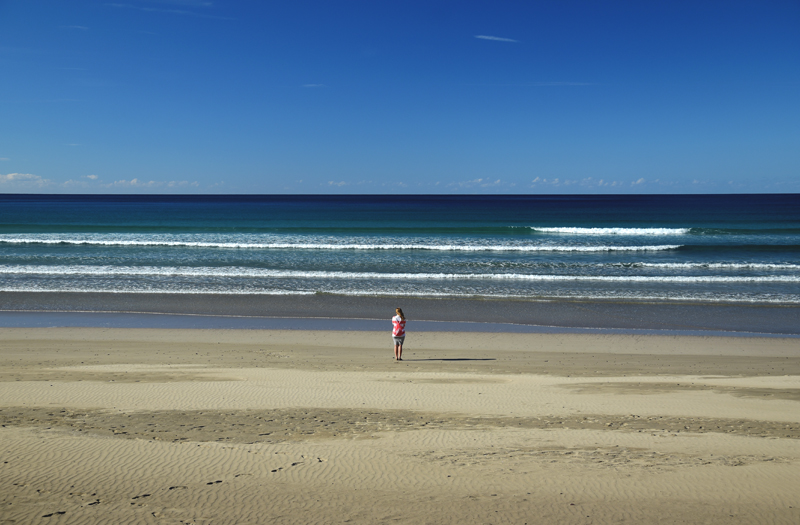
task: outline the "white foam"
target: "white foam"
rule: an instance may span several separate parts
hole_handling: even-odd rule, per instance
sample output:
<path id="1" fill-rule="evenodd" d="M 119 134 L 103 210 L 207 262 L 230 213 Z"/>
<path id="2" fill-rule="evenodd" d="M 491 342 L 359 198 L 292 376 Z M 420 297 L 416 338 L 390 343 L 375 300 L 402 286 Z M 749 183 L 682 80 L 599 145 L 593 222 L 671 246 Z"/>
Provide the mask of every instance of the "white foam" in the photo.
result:
<path id="1" fill-rule="evenodd" d="M 800 296 L 785 296 L 777 298 L 760 294 L 747 296 L 731 294 L 717 294 L 699 293 L 695 295 L 680 294 L 674 295 L 664 295 L 640 294 L 622 291 L 599 293 L 582 293 L 554 295 L 541 295 L 498 293 L 487 294 L 483 293 L 437 292 L 417 292 L 405 290 L 344 290 L 324 293 L 330 295 L 360 297 L 430 297 L 459 299 L 468 298 L 512 299 L 542 301 L 549 301 L 565 299 L 590 300 L 623 299 L 641 301 L 697 302 L 718 303 L 781 304 L 800 304 Z M 310 291 L 270 290 L 198 290 L 149 288 L 145 289 L 122 288 L 110 290 L 105 288 L 93 288 L 67 286 L 56 288 L 0 287 L 0 292 L 43 293 L 111 293 L 182 295 L 263 295 L 278 296 L 301 295 L 315 295 L 320 292 Z"/>
<path id="2" fill-rule="evenodd" d="M 187 247 L 233 249 L 263 249 L 310 250 L 420 250 L 443 251 L 482 252 L 502 251 L 511 252 L 572 252 L 659 251 L 672 250 L 682 247 L 680 245 L 614 246 L 601 245 L 593 246 L 546 245 L 504 245 L 396 243 L 379 244 L 359 243 L 265 243 L 229 242 L 177 241 L 73 239 L 48 239 L 13 237 L 1 237 L 0 243 L 14 244 L 73 245 L 163 247 Z"/>
<path id="3" fill-rule="evenodd" d="M 691 262 L 689 263 L 634 263 L 627 266 L 634 267 L 638 267 L 668 269 L 683 269 L 687 270 L 698 269 L 731 270 L 793 270 L 800 269 L 800 264 L 786 263 L 703 263 Z"/>
<path id="4" fill-rule="evenodd" d="M 96 287 L 85 287 L 67 286 L 55 288 L 51 287 L 47 288 L 17 287 L 0 287 L 0 292 L 37 293 L 116 293 L 149 294 L 206 295 L 273 295 L 277 296 L 294 295 L 314 295 L 318 292 L 312 291 L 274 290 L 246 290 L 180 289 L 146 288 L 116 288 L 112 289 Z"/>
<path id="5" fill-rule="evenodd" d="M 33 275 L 122 277 L 126 276 L 216 278 L 266 278 L 289 279 L 358 280 L 368 279 L 381 280 L 500 280 L 540 282 L 581 281 L 632 283 L 711 283 L 782 282 L 789 283 L 800 282 L 800 275 L 742 276 L 611 276 L 499 273 L 395 273 L 328 271 L 306 271 L 233 267 L 159 267 L 87 266 L 81 265 L 57 266 L 34 265 L 26 266 L 0 265 L 0 275 Z"/>
<path id="6" fill-rule="evenodd" d="M 638 236 L 647 235 L 661 236 L 670 235 L 684 235 L 689 233 L 690 228 L 633 228 L 611 227 L 602 228 L 568 227 L 540 227 L 532 226 L 531 229 L 537 232 L 544 233 L 570 234 L 585 235 L 634 235 Z"/>

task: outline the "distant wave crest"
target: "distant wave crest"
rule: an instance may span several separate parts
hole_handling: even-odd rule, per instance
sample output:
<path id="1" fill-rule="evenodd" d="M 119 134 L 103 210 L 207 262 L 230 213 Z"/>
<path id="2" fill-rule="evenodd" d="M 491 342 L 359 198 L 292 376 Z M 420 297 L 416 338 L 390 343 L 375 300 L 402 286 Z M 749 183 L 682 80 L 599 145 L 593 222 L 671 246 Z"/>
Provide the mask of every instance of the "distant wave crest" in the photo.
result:
<path id="1" fill-rule="evenodd" d="M 639 236 L 646 235 L 659 236 L 682 235 L 690 233 L 691 228 L 634 228 L 612 227 L 540 227 L 532 226 L 531 229 L 536 232 L 543 233 L 569 234 L 584 235 L 596 235 L 600 236 L 615 235 L 622 235 Z"/>
<path id="2" fill-rule="evenodd" d="M 697 269 L 724 270 L 776 270 L 783 271 L 800 269 L 800 264 L 788 263 L 732 263 L 728 262 L 710 263 L 689 262 L 685 263 L 642 263 L 618 264 L 618 266 L 630 267 L 653 268 L 675 270 L 693 270 Z"/>
<path id="3" fill-rule="evenodd" d="M 119 277 L 130 276 L 145 277 L 161 277 L 252 278 L 351 280 L 373 279 L 380 280 L 506 280 L 539 282 L 584 281 L 629 283 L 697 283 L 750 282 L 782 282 L 793 283 L 800 282 L 800 275 L 764 276 L 611 276 L 499 273 L 397 273 L 328 271 L 306 271 L 254 268 L 230 267 L 134 267 L 77 265 L 67 266 L 49 266 L 41 265 L 23 266 L 1 265 L 0 274 L 9 275 L 35 275 Z"/>
<path id="4" fill-rule="evenodd" d="M 682 245 L 611 246 L 607 245 L 587 246 L 553 245 L 514 245 L 496 244 L 492 245 L 470 244 L 446 244 L 400 243 L 375 244 L 367 243 L 258 243 L 236 242 L 173 241 L 135 240 L 59 239 L 45 239 L 18 237 L 0 238 L 0 243 L 9 244 L 21 244 L 111 246 L 158 247 L 185 247 L 229 249 L 345 250 L 417 250 L 479 252 L 497 251 L 520 252 L 602 252 L 625 251 L 658 251 L 678 249 Z"/>
<path id="5" fill-rule="evenodd" d="M 621 299 L 659 301 L 676 301 L 691 302 L 698 301 L 714 303 L 747 303 L 800 304 L 800 300 L 795 296 L 778 298 L 767 296 L 742 296 L 733 294 L 659 295 L 620 292 L 610 293 L 595 292 L 586 294 L 545 295 L 535 296 L 535 300 L 580 299 L 584 300 L 601 299 Z M 181 295 L 242 295 L 246 296 L 263 295 L 288 296 L 295 295 L 307 296 L 322 293 L 313 291 L 273 290 L 246 290 L 228 289 L 222 290 L 206 289 L 140 288 L 123 287 L 114 289 L 113 293 Z M 339 290 L 334 292 L 323 292 L 328 295 L 366 297 L 393 296 L 459 298 L 470 298 L 485 297 L 511 299 L 532 299 L 528 294 L 499 293 L 486 294 L 480 293 L 451 291 L 447 292 L 417 292 L 406 290 L 378 291 L 372 290 Z M 0 292 L 39 293 L 60 293 L 64 292 L 85 293 L 109 292 L 110 289 L 71 285 L 54 287 L 39 286 L 0 286 Z"/>

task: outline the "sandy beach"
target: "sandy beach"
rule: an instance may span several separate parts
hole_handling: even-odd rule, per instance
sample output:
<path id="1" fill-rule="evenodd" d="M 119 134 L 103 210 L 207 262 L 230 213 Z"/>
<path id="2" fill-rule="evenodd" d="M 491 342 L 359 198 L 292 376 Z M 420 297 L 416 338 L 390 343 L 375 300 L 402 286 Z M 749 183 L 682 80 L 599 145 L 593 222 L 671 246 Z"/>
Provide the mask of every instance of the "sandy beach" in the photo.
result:
<path id="1" fill-rule="evenodd" d="M 797 523 L 800 519 L 800 353 L 797 339 L 676 337 L 615 335 L 472 333 L 421 333 L 409 335 L 403 362 L 395 362 L 385 333 L 309 331 L 8 328 L 0 330 L 0 458 L 0 523 L 742 523 Z"/>

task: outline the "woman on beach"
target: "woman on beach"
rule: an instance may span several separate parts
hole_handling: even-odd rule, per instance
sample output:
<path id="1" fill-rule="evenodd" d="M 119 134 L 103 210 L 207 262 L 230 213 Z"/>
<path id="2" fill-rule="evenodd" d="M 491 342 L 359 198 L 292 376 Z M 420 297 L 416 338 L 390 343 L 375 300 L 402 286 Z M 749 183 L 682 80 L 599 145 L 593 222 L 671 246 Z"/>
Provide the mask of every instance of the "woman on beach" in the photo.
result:
<path id="1" fill-rule="evenodd" d="M 405 327 L 406 321 L 405 316 L 401 308 L 396 308 L 396 315 L 392 319 L 393 328 L 392 333 L 394 344 L 394 358 L 398 361 L 402 360 L 402 354 L 403 344 L 405 337 Z"/>

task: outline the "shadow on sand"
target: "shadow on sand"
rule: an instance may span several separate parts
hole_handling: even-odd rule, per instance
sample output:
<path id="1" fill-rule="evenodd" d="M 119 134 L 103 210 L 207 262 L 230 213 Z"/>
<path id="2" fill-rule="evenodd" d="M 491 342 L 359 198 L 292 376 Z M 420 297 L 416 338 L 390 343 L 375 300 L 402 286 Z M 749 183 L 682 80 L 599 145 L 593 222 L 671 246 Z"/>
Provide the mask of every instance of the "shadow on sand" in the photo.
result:
<path id="1" fill-rule="evenodd" d="M 407 359 L 404 358 L 403 361 L 443 361 L 447 362 L 456 361 L 493 361 L 497 359 L 493 358 L 429 358 Z"/>

